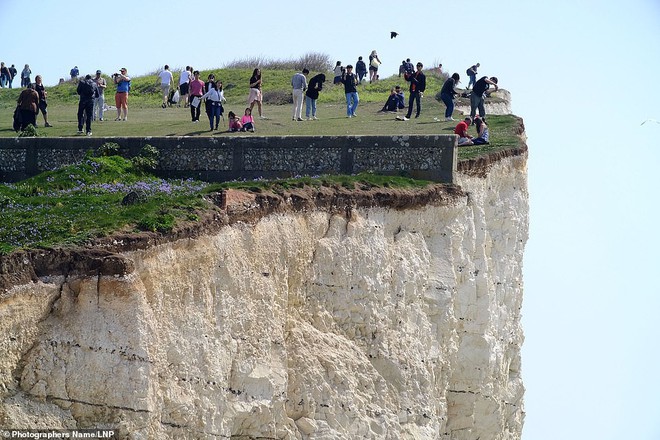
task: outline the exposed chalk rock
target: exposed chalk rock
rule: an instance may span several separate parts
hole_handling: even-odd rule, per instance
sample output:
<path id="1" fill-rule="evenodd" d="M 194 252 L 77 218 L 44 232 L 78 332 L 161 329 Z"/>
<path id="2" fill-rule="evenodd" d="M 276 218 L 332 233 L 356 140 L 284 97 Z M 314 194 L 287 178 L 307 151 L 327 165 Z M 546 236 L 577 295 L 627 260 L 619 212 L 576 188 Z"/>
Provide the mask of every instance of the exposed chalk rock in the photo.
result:
<path id="1" fill-rule="evenodd" d="M 267 215 L 253 224 L 238 223 L 226 226 L 213 235 L 184 239 L 120 255 L 132 262 L 131 271 L 116 275 L 55 275 L 11 288 L 0 299 L 0 427 L 29 428 L 118 428 L 122 439 L 272 438 L 277 439 L 372 439 L 519 440 L 524 416 L 520 352 L 523 337 L 521 323 L 523 253 L 528 234 L 526 154 L 494 162 L 485 177 L 458 173 L 464 195 L 447 204 L 431 204 L 414 209 L 360 208 L 333 211 L 314 210 Z"/>

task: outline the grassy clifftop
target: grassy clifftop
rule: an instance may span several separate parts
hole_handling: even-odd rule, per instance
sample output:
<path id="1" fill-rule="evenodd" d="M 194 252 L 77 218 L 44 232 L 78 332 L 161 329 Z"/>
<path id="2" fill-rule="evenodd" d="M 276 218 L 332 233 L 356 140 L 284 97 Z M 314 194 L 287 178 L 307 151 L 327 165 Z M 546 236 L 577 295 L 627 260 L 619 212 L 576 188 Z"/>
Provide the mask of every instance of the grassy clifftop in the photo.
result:
<path id="1" fill-rule="evenodd" d="M 267 182 L 239 182 L 209 185 L 201 182 L 160 179 L 143 171 L 132 162 L 117 156 L 99 157 L 90 154 L 84 162 L 40 175 L 16 184 L 0 184 L 0 254 L 24 248 L 85 244 L 96 238 L 119 232 L 149 231 L 167 233 L 185 222 L 197 222 L 201 216 L 216 209 L 212 195 L 223 188 L 236 187 L 258 192 L 267 189 L 276 193 L 292 187 L 323 186 L 351 189 L 428 186 L 431 182 L 414 181 L 403 177 L 388 177 L 366 174 L 355 176 L 327 176 Z M 359 135 L 452 134 L 456 122 L 442 122 L 445 107 L 434 98 L 445 80 L 441 76 L 429 75 L 420 118 L 407 121 L 396 121 L 393 114 L 379 112 L 393 85 L 400 84 L 407 92 L 407 85 L 403 79 L 395 76 L 359 86 L 360 104 L 357 118 L 346 119 L 343 87 L 332 85 L 332 74 L 326 73 L 328 80 L 320 96 L 317 121 L 291 122 L 291 105 L 264 104 L 265 121 L 257 119 L 257 132 L 247 135 Z M 114 122 L 115 110 L 109 110 L 103 123 L 93 123 L 94 136 L 236 136 L 228 132 L 209 131 L 205 114 L 197 124 L 191 124 L 189 108 L 160 108 L 159 88 L 155 76 L 134 77 L 129 102 L 129 121 Z M 38 117 L 40 136 L 73 137 L 77 130 L 76 114 L 78 98 L 72 83 L 47 88 L 49 95 L 49 118 L 52 128 L 41 128 L 43 118 Z M 513 115 L 489 117 L 491 145 L 460 148 L 459 159 L 464 161 L 523 147 L 521 120 Z M 212 72 L 225 83 L 227 101 L 225 109 L 241 114 L 246 105 L 251 69 L 216 69 L 202 72 L 203 79 Z M 289 98 L 292 70 L 268 70 L 263 72 L 265 95 L 271 94 L 276 103 Z M 11 118 L 19 90 L 1 89 L 0 94 L 0 137 L 16 137 L 11 127 Z M 128 192 L 138 192 L 141 196 L 136 204 L 121 204 Z M 106 100 L 112 105 L 113 91 L 106 93 Z"/>

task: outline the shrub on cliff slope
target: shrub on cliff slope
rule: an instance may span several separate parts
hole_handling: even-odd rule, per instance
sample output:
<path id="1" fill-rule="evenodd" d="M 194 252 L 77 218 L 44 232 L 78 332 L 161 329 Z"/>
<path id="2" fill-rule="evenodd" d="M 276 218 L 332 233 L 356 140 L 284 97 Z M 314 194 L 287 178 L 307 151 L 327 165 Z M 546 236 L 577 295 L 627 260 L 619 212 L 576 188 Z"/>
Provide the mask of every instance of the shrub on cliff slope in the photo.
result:
<path id="1" fill-rule="evenodd" d="M 119 156 L 97 157 L 88 156 L 82 163 L 47 172 L 15 184 L 0 184 L 0 224 L 5 225 L 0 231 L 0 252 L 5 253 L 17 248 L 52 246 L 70 243 L 81 243 L 91 238 L 109 234 L 116 231 L 153 230 L 164 232 L 171 230 L 177 220 L 191 220 L 196 210 L 204 207 L 206 203 L 199 192 L 206 184 L 189 180 L 162 180 L 136 169 L 132 162 Z M 145 202 L 124 206 L 121 202 L 127 193 L 137 190 L 147 195 Z"/>

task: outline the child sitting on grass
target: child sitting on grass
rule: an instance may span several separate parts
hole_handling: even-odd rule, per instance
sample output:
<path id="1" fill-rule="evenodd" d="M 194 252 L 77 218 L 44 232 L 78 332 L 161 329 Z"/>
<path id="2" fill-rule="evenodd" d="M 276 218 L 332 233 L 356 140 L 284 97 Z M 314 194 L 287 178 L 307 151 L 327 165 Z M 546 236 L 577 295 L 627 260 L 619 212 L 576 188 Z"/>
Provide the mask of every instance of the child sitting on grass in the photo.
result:
<path id="1" fill-rule="evenodd" d="M 242 125 L 239 119 L 238 119 L 233 111 L 228 112 L 229 124 L 229 132 L 236 132 L 241 131 L 242 127 Z"/>
<path id="2" fill-rule="evenodd" d="M 240 123 L 242 126 L 241 131 L 248 131 L 254 132 L 255 130 L 254 124 L 254 120 L 251 114 L 251 110 L 249 107 L 245 109 L 244 115 L 241 119 Z"/>

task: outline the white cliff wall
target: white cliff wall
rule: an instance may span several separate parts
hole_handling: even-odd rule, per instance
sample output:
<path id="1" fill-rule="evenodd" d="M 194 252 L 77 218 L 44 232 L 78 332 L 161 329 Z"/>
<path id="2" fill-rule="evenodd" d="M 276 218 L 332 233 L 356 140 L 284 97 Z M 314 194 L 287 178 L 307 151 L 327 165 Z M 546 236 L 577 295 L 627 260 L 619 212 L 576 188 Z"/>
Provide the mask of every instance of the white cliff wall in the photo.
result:
<path id="1" fill-rule="evenodd" d="M 272 438 L 277 439 L 520 439 L 523 417 L 523 388 L 520 372 L 522 277 L 521 267 L 527 234 L 528 205 L 525 155 L 494 163 L 486 178 L 461 175 L 459 183 L 468 194 L 449 206 L 430 206 L 400 211 L 382 208 L 354 209 L 348 218 L 318 210 L 266 216 L 253 225 L 229 225 L 215 235 L 183 240 L 124 255 L 134 261 L 135 270 L 128 275 L 65 279 L 60 276 L 15 288 L 1 298 L 0 302 L 0 427 L 120 427 L 121 438 L 140 439 Z"/>

